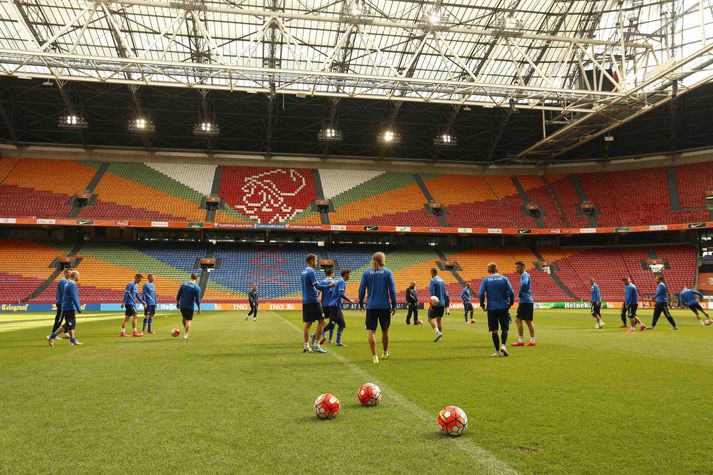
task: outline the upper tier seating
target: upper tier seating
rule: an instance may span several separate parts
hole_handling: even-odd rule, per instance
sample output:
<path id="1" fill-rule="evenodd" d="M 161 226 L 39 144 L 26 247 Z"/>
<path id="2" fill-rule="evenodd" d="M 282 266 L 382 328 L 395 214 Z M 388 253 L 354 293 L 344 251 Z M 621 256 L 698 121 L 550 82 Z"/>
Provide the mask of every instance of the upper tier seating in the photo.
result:
<path id="1" fill-rule="evenodd" d="M 598 227 L 691 223 L 711 220 L 711 211 L 705 208 L 705 191 L 713 191 L 713 162 L 674 167 L 681 209 L 672 210 L 667 168 L 658 168 L 563 175 L 490 176 L 323 169 L 221 166 L 219 175 L 215 164 L 131 163 L 111 162 L 93 190 L 97 200 L 80 211 L 78 218 L 160 221 L 206 221 L 207 211 L 199 208 L 203 199 L 212 192 L 214 183 L 226 206 L 214 214 L 217 223 L 322 224 L 322 219 L 312 203 L 322 196 L 331 201 L 333 209 L 327 215 L 330 224 L 418 226 L 427 227 L 533 228 L 593 227 L 578 207 L 584 198 L 596 206 L 595 222 Z M 68 217 L 72 209 L 69 203 L 72 196 L 87 189 L 103 163 L 87 161 L 24 159 L 1 157 L 0 162 L 0 217 L 22 217 L 59 218 Z M 427 203 L 430 198 L 445 205 L 446 213 L 443 219 L 430 214 Z M 526 204 L 540 206 L 540 220 L 527 215 Z M 581 197 L 575 188 L 576 179 L 581 183 Z"/>

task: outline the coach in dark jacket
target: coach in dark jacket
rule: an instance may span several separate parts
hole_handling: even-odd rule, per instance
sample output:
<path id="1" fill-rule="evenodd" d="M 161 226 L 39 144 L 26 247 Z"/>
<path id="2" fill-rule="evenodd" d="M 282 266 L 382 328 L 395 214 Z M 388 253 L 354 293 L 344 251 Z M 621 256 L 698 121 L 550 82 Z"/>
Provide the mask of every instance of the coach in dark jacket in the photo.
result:
<path id="1" fill-rule="evenodd" d="M 410 324 L 412 313 L 414 320 L 414 325 L 419 325 L 418 312 L 418 299 L 417 292 L 415 286 L 415 282 L 411 281 L 410 286 L 406 290 L 406 299 L 408 307 L 408 311 L 406 319 L 407 326 Z"/>

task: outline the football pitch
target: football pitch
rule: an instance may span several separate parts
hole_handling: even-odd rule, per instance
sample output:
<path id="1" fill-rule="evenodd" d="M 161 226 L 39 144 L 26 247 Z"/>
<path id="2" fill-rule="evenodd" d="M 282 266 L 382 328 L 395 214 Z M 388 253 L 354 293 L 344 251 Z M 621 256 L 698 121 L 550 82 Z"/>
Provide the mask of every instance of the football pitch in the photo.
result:
<path id="1" fill-rule="evenodd" d="M 605 311 L 606 328 L 597 331 L 587 310 L 539 310 L 536 317 L 538 347 L 510 348 L 510 358 L 490 358 L 493 348 L 480 311 L 475 325 L 465 325 L 460 312 L 444 318 L 444 339 L 435 344 L 430 326 L 404 326 L 405 311 L 396 313 L 391 332 L 391 359 L 372 365 L 363 328 L 363 313 L 346 311 L 345 348 L 326 344 L 327 354 L 302 354 L 301 313 L 261 311 L 258 323 L 245 322 L 238 312 L 207 312 L 195 317 L 189 343 L 169 335 L 170 327 L 181 327 L 176 312 L 155 317 L 156 334 L 139 338 L 118 338 L 121 315 L 79 316 L 77 336 L 85 345 L 72 348 L 65 339 L 48 348 L 45 338 L 52 324 L 48 314 L 0 315 L 0 370 L 5 408 L 0 435 L 1 473 L 219 473 L 405 473 L 710 473 L 713 447 L 711 389 L 713 378 L 713 327 L 701 327 L 689 311 L 673 311 L 681 330 L 673 332 L 663 317 L 655 331 L 627 333 L 617 328 L 619 312 Z M 459 405 L 469 416 L 468 431 L 456 440 L 438 434 L 435 416 L 446 405 Z M 323 392 L 333 393 L 341 400 L 342 412 L 334 420 L 316 420 L 312 402 Z M 378 407 L 362 408 L 356 399 L 357 388 L 368 381 L 380 385 L 384 395 Z M 649 309 L 640 312 L 647 324 L 651 322 Z M 512 325 L 509 344 L 517 339 Z"/>

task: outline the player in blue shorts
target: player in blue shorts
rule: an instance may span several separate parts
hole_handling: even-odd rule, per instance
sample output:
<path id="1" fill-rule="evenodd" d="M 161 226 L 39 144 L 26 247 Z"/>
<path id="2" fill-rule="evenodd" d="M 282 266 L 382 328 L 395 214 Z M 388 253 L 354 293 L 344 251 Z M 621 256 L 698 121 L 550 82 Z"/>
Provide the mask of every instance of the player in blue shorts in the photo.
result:
<path id="1" fill-rule="evenodd" d="M 62 322 L 62 305 L 63 293 L 70 276 L 71 270 L 72 269 L 66 268 L 63 271 L 63 277 L 58 281 L 56 289 L 56 293 L 55 304 L 56 311 L 55 318 L 51 333 L 56 333 L 61 326 Z M 61 333 L 56 337 L 62 339 L 67 335 L 65 333 Z"/>
<path id="2" fill-rule="evenodd" d="M 313 254 L 308 254 L 305 259 L 307 266 L 302 272 L 300 277 L 302 290 L 302 308 L 304 328 L 303 330 L 304 344 L 303 353 L 313 352 L 322 353 L 327 353 L 319 344 L 322 334 L 324 326 L 324 315 L 322 307 L 319 300 L 319 292 L 326 290 L 335 286 L 334 282 L 327 284 L 320 283 L 317 279 L 315 271 L 318 264 L 317 256 Z M 317 322 L 317 328 L 310 345 L 310 330 L 313 323 Z"/>
<path id="3" fill-rule="evenodd" d="M 657 323 L 662 313 L 671 325 L 674 330 L 678 330 L 675 321 L 671 315 L 668 308 L 668 294 L 666 285 L 665 285 L 663 276 L 659 275 L 656 277 L 657 289 L 654 297 L 655 305 L 652 322 L 651 326 L 647 327 L 648 331 L 655 329 Z"/>
<path id="4" fill-rule="evenodd" d="M 83 345 L 76 338 L 76 313 L 82 313 L 81 303 L 79 299 L 78 288 L 76 283 L 80 277 L 79 272 L 75 270 L 70 272 L 67 283 L 63 289 L 61 305 L 63 322 L 61 326 L 49 336 L 46 338 L 50 347 L 54 347 L 54 341 L 60 334 L 65 333 L 69 336 L 70 341 L 73 346 Z"/>
<path id="5" fill-rule="evenodd" d="M 147 274 L 147 282 L 143 284 L 142 288 L 141 297 L 144 303 L 144 316 L 142 324 L 142 332 L 146 330 L 148 325 L 148 334 L 154 334 L 153 327 L 152 329 L 153 317 L 155 316 L 157 303 L 157 297 L 155 287 L 153 274 Z"/>
<path id="6" fill-rule="evenodd" d="M 136 274 L 133 281 L 130 282 L 126 285 L 121 308 L 125 310 L 125 317 L 121 327 L 120 337 L 127 337 L 125 329 L 127 323 L 131 318 L 132 322 L 132 337 L 142 337 L 144 333 L 139 333 L 137 329 L 138 316 L 136 306 L 137 305 L 142 302 L 141 298 L 139 294 L 139 289 L 138 285 L 144 277 L 140 274 Z"/>
<path id="7" fill-rule="evenodd" d="M 330 293 L 331 299 L 328 304 L 330 321 L 325 327 L 323 331 L 323 336 L 320 342 L 322 345 L 326 340 L 327 331 L 329 333 L 328 342 L 331 343 L 333 338 L 333 334 L 335 326 L 337 327 L 337 333 L 336 346 L 347 346 L 342 341 L 342 335 L 346 325 L 342 309 L 343 300 L 353 304 L 353 301 L 346 296 L 346 282 L 350 279 L 351 269 L 342 269 L 340 273 L 341 277 L 335 280 L 335 286 Z"/>
<path id="8" fill-rule="evenodd" d="M 602 329 L 605 325 L 601 316 L 601 295 L 600 288 L 593 278 L 589 279 L 591 287 L 590 292 L 591 312 L 593 317 L 596 321 L 595 326 L 596 329 Z"/>
<path id="9" fill-rule="evenodd" d="M 383 353 L 382 358 L 386 359 L 390 357 L 388 332 L 392 317 L 395 313 L 397 304 L 395 282 L 392 272 L 385 265 L 385 254 L 377 251 L 372 257 L 370 269 L 364 270 L 358 292 L 360 308 L 363 312 L 366 295 L 366 318 L 365 325 L 368 335 L 368 341 L 371 352 L 373 364 L 379 364 L 379 359 L 376 353 L 376 343 L 375 334 L 377 326 L 381 328 Z"/>

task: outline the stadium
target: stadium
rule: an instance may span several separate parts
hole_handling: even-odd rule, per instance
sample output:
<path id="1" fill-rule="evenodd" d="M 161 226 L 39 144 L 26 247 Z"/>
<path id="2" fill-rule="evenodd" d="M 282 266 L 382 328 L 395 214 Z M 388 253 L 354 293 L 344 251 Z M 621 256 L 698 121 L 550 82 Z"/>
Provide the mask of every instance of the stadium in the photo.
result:
<path id="1" fill-rule="evenodd" d="M 713 2 L 709 0 L 243 0 L 6 0 L 0 4 L 0 363 L 7 408 L 0 443 L 7 473 L 298 473 L 310 470 L 331 473 L 712 473 L 708 431 L 713 415 L 705 383 L 713 377 L 713 69 Z"/>

